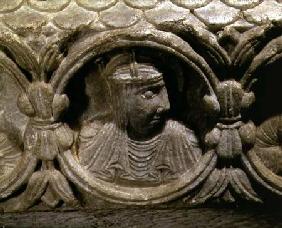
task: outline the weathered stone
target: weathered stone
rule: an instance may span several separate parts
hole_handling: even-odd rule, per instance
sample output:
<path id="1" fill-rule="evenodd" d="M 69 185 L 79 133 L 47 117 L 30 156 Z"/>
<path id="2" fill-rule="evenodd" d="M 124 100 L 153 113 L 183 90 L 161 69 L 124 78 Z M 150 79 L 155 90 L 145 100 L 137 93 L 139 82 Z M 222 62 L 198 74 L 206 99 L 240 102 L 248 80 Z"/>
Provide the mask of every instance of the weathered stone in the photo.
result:
<path id="1" fill-rule="evenodd" d="M 107 9 L 111 7 L 116 4 L 117 0 L 76 0 L 77 4 L 87 9 L 92 10 L 98 11 Z"/>
<path id="2" fill-rule="evenodd" d="M 4 13 L 16 10 L 17 9 L 20 7 L 23 1 L 24 0 L 1 0 L 0 3 L 0 13 Z"/>
<path id="3" fill-rule="evenodd" d="M 252 8 L 258 5 L 263 1 L 261 0 L 238 0 L 240 1 L 236 0 L 222 0 L 222 2 L 223 2 L 230 6 L 235 7 L 239 9 L 244 9 L 242 10 Z"/>
<path id="4" fill-rule="evenodd" d="M 158 24 L 166 22 L 179 21 L 183 21 L 189 17 L 191 15 L 189 10 L 184 9 L 173 4 L 169 2 L 164 2 L 160 4 L 155 8 L 150 10 L 145 11 L 145 15 L 150 22 L 154 24 Z"/>
<path id="5" fill-rule="evenodd" d="M 119 28 L 122 27 L 128 27 L 137 23 L 140 18 L 141 11 L 140 11 L 130 8 L 123 3 L 117 3 L 117 4 L 109 9 L 102 12 L 101 12 L 100 16 L 100 20 L 105 24 L 111 27 Z"/>
<path id="6" fill-rule="evenodd" d="M 180 6 L 185 7 L 189 9 L 194 9 L 205 6 L 212 1 L 210 0 L 170 0 L 174 3 Z"/>
<path id="7" fill-rule="evenodd" d="M 125 3 L 132 7 L 137 8 L 144 9 L 151 8 L 155 7 L 158 2 L 158 0 L 125 0 Z"/>
<path id="8" fill-rule="evenodd" d="M 282 4 L 277 2 L 273 0 L 268 0 L 270 1 L 264 1 L 258 6 L 252 9 L 250 9 L 244 12 L 244 16 L 246 19 L 248 21 L 252 23 L 261 24 L 272 21 L 281 21 L 282 19 Z"/>
<path id="9" fill-rule="evenodd" d="M 239 17 L 239 10 L 227 6 L 218 0 L 215 0 L 206 6 L 195 10 L 195 15 L 206 24 L 206 25 L 212 27 L 210 28 L 218 29 L 224 26 L 226 26 L 236 21 Z"/>
<path id="10" fill-rule="evenodd" d="M 25 1 L 1 1 L 0 7 L 0 210 L 6 212 L 60 210 L 65 211 L 86 209 L 98 214 L 98 209 L 118 210 L 128 208 L 130 213 L 120 213 L 124 218 L 118 226 L 124 225 L 133 210 L 131 205 L 146 213 L 158 209 L 187 208 L 187 214 L 194 210 L 188 208 L 213 202 L 218 206 L 233 203 L 241 209 L 246 204 L 280 205 L 282 192 L 281 104 L 282 19 L 281 1 L 237 0 L 164 0 L 98 0 L 82 0 L 42 1 L 29 0 Z M 130 221 L 130 227 L 137 224 Z"/>
<path id="11" fill-rule="evenodd" d="M 94 22 L 98 19 L 98 17 L 97 13 L 93 12 L 88 12 L 82 8 L 77 7 L 76 5 L 72 5 L 67 8 L 63 11 L 57 14 L 53 19 L 53 23 L 58 27 L 61 29 L 73 30 L 79 27 L 80 26 L 84 26 L 89 25 Z"/>
<path id="12" fill-rule="evenodd" d="M 28 9 L 29 8 L 21 8 L 21 9 L 17 11 L 4 16 L 2 19 L 5 24 L 11 29 L 15 31 L 16 33 L 23 34 L 27 35 L 29 33 L 33 33 L 40 32 L 43 26 L 47 24 L 47 17 L 41 14 Z"/>
<path id="13" fill-rule="evenodd" d="M 45 12 L 57 12 L 63 10 L 69 4 L 71 0 L 59 0 L 61 1 L 51 0 L 44 1 L 38 0 L 28 0 L 28 2 L 29 6 L 37 10 Z"/>

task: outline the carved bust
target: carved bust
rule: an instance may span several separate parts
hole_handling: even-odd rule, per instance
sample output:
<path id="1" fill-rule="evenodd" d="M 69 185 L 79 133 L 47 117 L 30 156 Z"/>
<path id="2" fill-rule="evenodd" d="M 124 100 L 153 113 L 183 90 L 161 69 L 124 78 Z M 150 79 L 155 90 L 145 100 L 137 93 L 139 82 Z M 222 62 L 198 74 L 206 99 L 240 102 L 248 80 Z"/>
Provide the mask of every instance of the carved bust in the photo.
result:
<path id="1" fill-rule="evenodd" d="M 75 0 L 53 1 L 22 0 L 0 1 L 0 198 L 0 210 L 6 212 L 27 210 L 34 206 L 45 209 L 60 207 L 83 208 L 89 205 L 96 209 L 99 203 L 104 207 L 119 204 L 136 206 L 162 204 L 189 206 L 210 202 L 263 202 L 274 197 L 281 198 L 282 190 L 281 109 L 280 105 L 282 46 L 281 2 L 277 0 L 267 1 L 189 0 L 109 0 L 101 1 Z"/>
<path id="2" fill-rule="evenodd" d="M 99 115 L 83 127 L 79 135 L 78 144 L 78 155 L 82 165 L 96 176 L 111 182 L 123 183 L 128 184 L 130 183 L 150 185 L 155 184 L 161 184 L 177 177 L 190 168 L 199 160 L 201 153 L 198 143 L 193 131 L 187 128 L 182 124 L 174 120 L 168 119 L 168 113 L 170 110 L 170 102 L 163 78 L 163 74 L 149 57 L 137 55 L 136 56 L 134 51 L 115 55 L 106 65 L 102 74 L 107 82 L 110 96 L 109 101 L 110 105 L 108 113 L 104 116 Z"/>

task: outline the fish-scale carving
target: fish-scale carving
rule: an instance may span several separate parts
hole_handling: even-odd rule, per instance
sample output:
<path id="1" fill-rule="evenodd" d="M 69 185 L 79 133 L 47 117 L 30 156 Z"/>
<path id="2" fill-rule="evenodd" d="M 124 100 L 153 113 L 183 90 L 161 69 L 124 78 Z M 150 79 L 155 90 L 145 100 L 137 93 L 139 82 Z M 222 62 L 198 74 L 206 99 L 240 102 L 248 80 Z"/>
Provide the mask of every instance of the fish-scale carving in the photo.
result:
<path id="1" fill-rule="evenodd" d="M 267 0 L 269 1 L 264 1 L 259 5 L 256 7 L 252 9 L 246 10 L 243 14 L 246 20 L 252 23 L 261 24 L 265 23 L 269 21 L 282 21 L 282 3 L 278 3 L 277 1 L 273 0 Z"/>
<path id="2" fill-rule="evenodd" d="M 254 28 L 254 24 L 250 23 L 245 20 L 240 18 L 241 19 L 239 19 L 233 23 L 227 26 L 227 27 L 231 27 L 237 29 L 235 30 L 243 32 L 245 31 L 252 28 L 253 26 Z"/>
<path id="3" fill-rule="evenodd" d="M 196 16 L 205 23 L 205 24 L 213 29 L 218 29 L 222 27 L 230 24 L 236 21 L 239 17 L 239 10 L 231 7 L 227 6 L 220 1 L 216 0 L 207 5 L 207 6 L 197 9 L 194 11 Z"/>
<path id="4" fill-rule="evenodd" d="M 39 11 L 48 12 L 57 12 L 62 10 L 66 7 L 67 7 L 71 0 L 59 0 L 61 1 L 51 0 L 46 1 L 38 0 L 28 0 L 28 2 L 29 6 Z"/>
<path id="5" fill-rule="evenodd" d="M 193 0 L 170 0 L 177 5 L 181 6 L 186 8 L 193 9 L 205 6 L 213 0 L 195 0 L 197 1 Z"/>
<path id="6" fill-rule="evenodd" d="M 112 7 L 118 3 L 121 4 L 126 4 L 130 8 L 140 9 L 142 10 L 155 9 L 158 15 L 157 9 L 163 11 L 162 5 L 163 6 L 167 4 L 171 7 L 172 12 L 166 11 L 169 19 L 173 13 L 176 6 L 186 9 L 195 10 L 195 15 L 211 29 L 218 29 L 224 26 L 234 23 L 239 19 L 236 10 L 240 10 L 245 17 L 240 19 L 241 22 L 239 28 L 249 23 L 261 24 L 269 20 L 280 20 L 281 10 L 281 0 L 270 0 L 266 1 L 260 0 L 186 0 L 169 0 L 165 1 L 155 0 L 63 0 L 59 1 L 51 0 L 46 1 L 34 0 L 27 0 L 27 4 L 34 10 L 45 12 L 59 12 L 64 10 L 67 6 L 77 4 L 78 6 L 90 11 L 97 11 L 102 12 Z M 5 13 L 14 11 L 22 7 L 23 3 L 23 0 L 0 0 L 0 13 Z M 88 12 L 81 10 L 78 17 L 87 17 Z M 122 25 L 120 23 L 118 27 L 126 27 L 130 24 L 132 24 L 131 21 Z M 120 11 L 120 15 L 124 15 L 124 12 Z M 53 17 L 53 14 L 49 20 L 51 21 Z M 192 16 L 193 20 L 192 23 L 194 23 L 194 17 Z M 246 29 L 250 27 L 246 25 Z M 78 10 L 75 14 L 78 15 Z M 239 26 L 235 25 L 233 26 L 237 27 Z"/>
<path id="7" fill-rule="evenodd" d="M 145 15 L 150 22 L 154 24 L 158 24 L 169 21 L 181 20 L 185 20 L 188 16 L 189 15 L 191 15 L 190 11 L 177 6 L 169 2 L 163 2 L 155 8 L 147 11 L 146 10 Z"/>
<path id="8" fill-rule="evenodd" d="M 85 8 L 85 9 L 98 11 L 107 9 L 116 4 L 117 2 L 117 0 L 76 0 L 76 3 L 80 6 Z"/>
<path id="9" fill-rule="evenodd" d="M 24 0 L 0 0 L 0 13 L 4 13 L 16 10 L 17 9 L 20 7 L 23 1 Z"/>
<path id="10" fill-rule="evenodd" d="M 158 2 L 158 0 L 124 0 L 124 1 L 127 5 L 135 8 L 146 9 L 155 7 Z"/>
<path id="11" fill-rule="evenodd" d="M 71 6 L 62 12 L 58 13 L 53 19 L 53 23 L 58 27 L 62 29 L 68 29 L 73 30 L 80 26 L 84 25 L 88 25 L 94 21 L 96 21 L 99 15 L 95 12 L 89 12 L 85 10 L 82 8 L 75 6 Z"/>
<path id="12" fill-rule="evenodd" d="M 28 32 L 34 32 L 39 31 L 47 22 L 48 18 L 39 13 L 23 7 L 19 10 L 15 12 L 9 14 L 3 17 L 3 21 L 9 28 L 18 33 L 22 34 Z"/>
<path id="13" fill-rule="evenodd" d="M 262 0 L 220 0 L 224 3 L 228 5 L 242 10 L 252 8 L 256 6 L 262 2 Z"/>
<path id="14" fill-rule="evenodd" d="M 121 2 L 119 2 L 113 7 L 109 9 L 102 12 L 101 12 L 100 16 L 100 20 L 105 24 L 108 26 L 118 28 L 124 27 L 128 27 L 136 23 L 140 18 L 140 14 L 141 12 L 128 6 Z"/>

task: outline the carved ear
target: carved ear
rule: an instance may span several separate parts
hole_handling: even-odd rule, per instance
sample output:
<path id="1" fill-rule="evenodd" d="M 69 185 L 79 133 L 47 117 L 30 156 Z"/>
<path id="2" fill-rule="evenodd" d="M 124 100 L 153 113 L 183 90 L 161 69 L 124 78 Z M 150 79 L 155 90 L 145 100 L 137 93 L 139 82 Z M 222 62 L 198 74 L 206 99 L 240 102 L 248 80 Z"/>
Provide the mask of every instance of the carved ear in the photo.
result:
<path id="1" fill-rule="evenodd" d="M 248 92 L 250 93 L 244 93 L 243 97 L 242 98 L 241 104 L 241 108 L 246 109 L 252 105 L 255 101 L 255 96 L 253 92 Z"/>
<path id="2" fill-rule="evenodd" d="M 213 115 L 218 114 L 220 110 L 220 106 L 218 101 L 216 97 L 214 96 L 216 95 L 205 95 L 203 99 L 204 105 L 205 110 L 209 113 Z"/>

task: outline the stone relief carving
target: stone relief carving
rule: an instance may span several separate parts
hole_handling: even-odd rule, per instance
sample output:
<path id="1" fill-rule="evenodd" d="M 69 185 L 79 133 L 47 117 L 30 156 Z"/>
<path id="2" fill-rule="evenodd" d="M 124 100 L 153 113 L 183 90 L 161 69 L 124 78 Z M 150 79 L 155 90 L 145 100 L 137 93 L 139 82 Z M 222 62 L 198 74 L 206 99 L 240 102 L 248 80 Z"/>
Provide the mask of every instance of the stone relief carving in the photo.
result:
<path id="1" fill-rule="evenodd" d="M 166 87 L 165 86 L 162 74 L 151 62 L 151 60 L 132 52 L 130 53 L 119 54 L 113 57 L 105 67 L 102 74 L 106 79 L 109 89 L 109 101 L 111 108 L 108 113 L 110 120 L 105 121 L 105 117 L 101 117 L 97 113 L 98 119 L 90 123 L 83 127 L 79 135 L 78 152 L 80 163 L 94 174 L 110 181 L 128 180 L 128 181 L 160 183 L 166 182 L 171 179 L 175 179 L 180 174 L 188 170 L 198 161 L 201 156 L 201 152 L 196 138 L 193 132 L 177 121 L 171 120 L 167 120 L 166 114 L 170 108 L 170 104 Z"/>
<path id="2" fill-rule="evenodd" d="M 266 117 L 258 118 L 257 110 L 264 109 L 265 104 L 260 95 L 267 80 L 270 85 L 274 80 L 268 74 L 278 77 L 281 70 L 282 32 L 281 15 L 271 18 L 268 10 L 262 11 L 267 18 L 263 20 L 255 16 L 264 6 L 282 8 L 278 1 L 146 1 L 61 1 L 57 3 L 31 1 L 15 1 L 0 7 L 0 12 L 8 13 L 1 18 L 0 51 L 1 86 L 0 107 L 0 208 L 4 211 L 23 211 L 35 206 L 82 208 L 92 206 L 101 201 L 106 205 L 146 205 L 174 203 L 189 206 L 218 201 L 239 203 L 245 201 L 260 203 L 267 202 L 269 196 L 281 199 L 282 192 L 280 135 L 281 115 L 280 109 L 265 111 Z M 19 26 L 13 19 L 16 14 L 24 18 L 31 14 L 36 19 L 32 25 Z M 226 20 L 221 22 L 221 10 L 211 16 L 211 10 L 216 6 L 228 9 Z M 67 11 L 78 13 L 78 23 Z M 239 18 L 240 9 L 246 17 Z M 171 5 L 171 11 L 166 10 Z"/>

